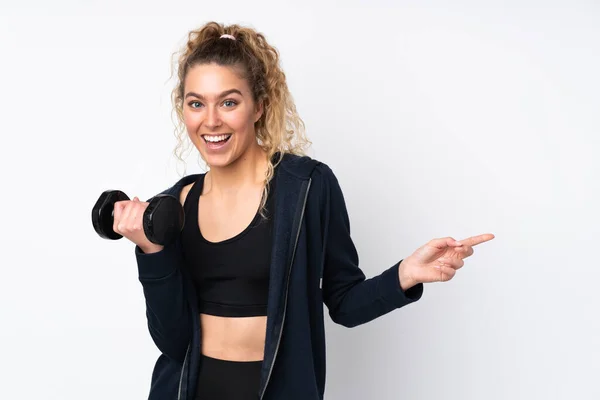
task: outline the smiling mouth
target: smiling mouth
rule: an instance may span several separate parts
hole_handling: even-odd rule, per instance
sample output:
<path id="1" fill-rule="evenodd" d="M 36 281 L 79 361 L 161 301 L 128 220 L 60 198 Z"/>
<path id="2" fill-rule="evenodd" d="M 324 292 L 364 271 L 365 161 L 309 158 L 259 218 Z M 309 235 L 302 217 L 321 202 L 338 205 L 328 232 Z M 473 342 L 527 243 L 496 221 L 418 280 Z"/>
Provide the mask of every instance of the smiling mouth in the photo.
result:
<path id="1" fill-rule="evenodd" d="M 208 135 L 204 134 L 206 135 L 201 135 L 201 136 L 206 143 L 213 144 L 223 144 L 227 142 L 230 138 L 233 135 L 229 134 L 212 135 Z"/>

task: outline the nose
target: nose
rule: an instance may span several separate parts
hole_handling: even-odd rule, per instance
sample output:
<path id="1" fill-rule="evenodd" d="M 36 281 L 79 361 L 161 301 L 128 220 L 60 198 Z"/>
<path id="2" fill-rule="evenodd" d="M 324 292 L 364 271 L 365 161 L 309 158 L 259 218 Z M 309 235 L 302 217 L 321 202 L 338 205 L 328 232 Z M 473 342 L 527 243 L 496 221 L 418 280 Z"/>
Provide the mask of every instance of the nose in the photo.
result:
<path id="1" fill-rule="evenodd" d="M 205 118 L 204 124 L 205 124 L 207 128 L 211 129 L 218 128 L 221 124 L 222 122 L 220 118 L 219 112 L 217 107 L 207 107 L 206 120 Z"/>

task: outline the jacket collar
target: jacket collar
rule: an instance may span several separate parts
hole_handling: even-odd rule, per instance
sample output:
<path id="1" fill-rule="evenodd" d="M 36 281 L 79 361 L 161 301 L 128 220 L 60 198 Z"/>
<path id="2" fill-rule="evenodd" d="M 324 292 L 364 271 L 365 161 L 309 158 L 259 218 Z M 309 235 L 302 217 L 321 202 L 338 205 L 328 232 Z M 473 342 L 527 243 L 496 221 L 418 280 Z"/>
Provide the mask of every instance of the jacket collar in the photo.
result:
<path id="1" fill-rule="evenodd" d="M 287 182 L 294 177 L 301 180 L 307 180 L 310 176 L 314 168 L 318 163 L 317 161 L 307 156 L 300 156 L 287 153 L 284 153 L 275 170 L 274 180 L 280 175 L 284 176 L 283 180 Z M 179 197 L 179 195 L 183 187 L 196 181 L 201 174 L 191 174 L 181 178 L 171 187 L 163 192 Z M 272 159 L 276 162 L 279 158 L 281 153 L 277 152 Z"/>

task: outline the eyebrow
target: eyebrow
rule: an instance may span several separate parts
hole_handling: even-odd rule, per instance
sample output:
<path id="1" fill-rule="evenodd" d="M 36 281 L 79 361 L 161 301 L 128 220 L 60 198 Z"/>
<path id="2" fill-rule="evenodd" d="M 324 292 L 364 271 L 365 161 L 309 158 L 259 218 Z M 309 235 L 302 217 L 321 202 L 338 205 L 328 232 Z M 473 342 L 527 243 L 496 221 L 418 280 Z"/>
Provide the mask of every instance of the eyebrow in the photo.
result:
<path id="1" fill-rule="evenodd" d="M 243 96 L 241 92 L 237 89 L 230 89 L 225 91 L 218 95 L 218 98 L 222 98 L 233 93 L 237 93 L 241 96 Z M 205 99 L 205 97 L 201 95 L 194 92 L 189 92 L 185 95 L 184 99 L 191 96 L 196 97 L 203 100 Z"/>

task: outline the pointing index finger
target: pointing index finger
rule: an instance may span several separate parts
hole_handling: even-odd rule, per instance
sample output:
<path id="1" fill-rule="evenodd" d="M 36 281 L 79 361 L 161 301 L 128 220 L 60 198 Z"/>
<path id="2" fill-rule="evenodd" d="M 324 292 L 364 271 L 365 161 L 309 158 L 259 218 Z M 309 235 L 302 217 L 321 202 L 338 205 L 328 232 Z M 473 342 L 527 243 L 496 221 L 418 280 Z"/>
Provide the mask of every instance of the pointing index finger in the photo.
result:
<path id="1" fill-rule="evenodd" d="M 485 234 L 474 236 L 461 240 L 459 240 L 459 243 L 469 246 L 475 246 L 493 239 L 495 237 L 492 233 L 488 233 L 486 234 Z"/>

